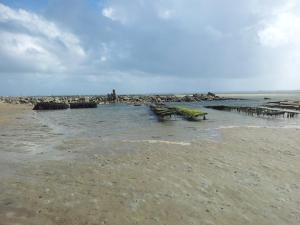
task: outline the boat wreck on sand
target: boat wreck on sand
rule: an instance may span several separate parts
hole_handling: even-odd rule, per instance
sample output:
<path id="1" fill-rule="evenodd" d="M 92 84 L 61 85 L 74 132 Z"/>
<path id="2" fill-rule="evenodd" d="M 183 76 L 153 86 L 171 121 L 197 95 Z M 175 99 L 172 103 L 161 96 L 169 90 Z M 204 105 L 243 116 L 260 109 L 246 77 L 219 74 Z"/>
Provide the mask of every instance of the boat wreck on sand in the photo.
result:
<path id="1" fill-rule="evenodd" d="M 179 116 L 187 120 L 194 121 L 205 120 L 206 118 L 207 113 L 196 109 L 192 109 L 181 107 L 173 107 L 167 106 L 164 104 L 151 104 L 150 107 L 151 111 L 160 119 L 158 120 L 164 120 L 173 116 Z"/>

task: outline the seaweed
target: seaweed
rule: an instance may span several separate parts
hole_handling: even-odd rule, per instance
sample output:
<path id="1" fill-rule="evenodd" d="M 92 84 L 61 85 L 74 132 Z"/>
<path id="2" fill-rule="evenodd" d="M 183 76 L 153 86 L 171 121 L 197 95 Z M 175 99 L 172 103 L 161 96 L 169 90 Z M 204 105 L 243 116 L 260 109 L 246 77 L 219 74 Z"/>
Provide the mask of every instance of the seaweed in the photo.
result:
<path id="1" fill-rule="evenodd" d="M 186 108 L 182 107 L 169 107 L 163 104 L 158 104 L 160 105 L 150 105 L 150 108 L 159 118 L 161 120 L 165 119 L 167 117 L 176 116 L 180 116 L 184 118 L 184 119 L 196 121 L 200 120 L 201 118 L 206 119 L 205 116 L 208 114 L 205 112 L 203 112 L 199 110 L 195 109 Z"/>
<path id="2" fill-rule="evenodd" d="M 175 107 L 176 110 L 178 115 L 182 115 L 183 116 L 192 118 L 195 117 L 204 116 L 208 114 L 205 112 L 203 112 L 197 109 L 193 109 L 181 107 Z"/>

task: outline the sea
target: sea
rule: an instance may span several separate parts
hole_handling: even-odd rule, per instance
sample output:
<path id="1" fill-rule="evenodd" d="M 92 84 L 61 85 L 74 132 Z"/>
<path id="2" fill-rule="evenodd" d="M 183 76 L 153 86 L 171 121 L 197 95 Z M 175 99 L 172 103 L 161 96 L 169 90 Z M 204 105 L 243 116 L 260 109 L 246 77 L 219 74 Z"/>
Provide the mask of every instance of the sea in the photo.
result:
<path id="1" fill-rule="evenodd" d="M 128 142 L 139 143 L 166 143 L 182 145 L 187 145 L 205 140 L 212 141 L 220 141 L 222 138 L 222 132 L 227 129 L 238 128 L 278 128 L 283 129 L 296 128 L 300 128 L 300 116 L 294 118 L 272 117 L 262 117 L 250 116 L 243 113 L 220 111 L 205 108 L 205 106 L 211 105 L 258 106 L 270 101 L 287 100 L 300 100 L 300 92 L 284 92 L 280 93 L 266 92 L 267 93 L 260 92 L 258 93 L 219 93 L 218 95 L 225 97 L 240 98 L 243 100 L 231 100 L 209 101 L 186 103 L 170 103 L 170 105 L 176 105 L 199 109 L 208 113 L 205 120 L 195 122 L 183 120 L 175 117 L 163 122 L 159 121 L 156 116 L 152 113 L 148 106 L 143 105 L 137 106 L 122 104 L 108 104 L 100 105 L 96 108 L 88 109 L 76 109 L 45 111 L 30 111 L 18 119 L 17 125 L 12 126 L 0 131 L 0 141 L 1 147 L 7 151 L 36 153 L 50 152 L 53 150 L 58 150 L 83 151 L 88 148 L 92 148 L 96 149 L 100 147 L 106 151 L 117 151 L 122 143 Z M 56 153 L 52 157 L 59 157 Z M 271 98 L 267 100 L 264 98 Z"/>
<path id="2" fill-rule="evenodd" d="M 61 134 L 65 137 L 94 138 L 104 141 L 113 141 L 117 140 L 122 141 L 151 140 L 157 140 L 183 142 L 187 142 L 200 139 L 215 139 L 219 137 L 220 129 L 239 127 L 300 128 L 300 118 L 289 119 L 281 117 L 272 118 L 260 117 L 255 117 L 240 113 L 219 111 L 205 108 L 205 106 L 212 105 L 249 106 L 259 106 L 269 101 L 288 100 L 300 100 L 300 92 L 264 93 L 219 93 L 220 96 L 236 98 L 241 98 L 241 100 L 207 101 L 192 103 L 173 103 L 169 105 L 175 105 L 199 109 L 208 113 L 207 120 L 196 122 L 187 121 L 176 117 L 163 122 L 157 120 L 156 116 L 151 112 L 148 106 L 135 106 L 124 104 L 110 104 L 100 105 L 95 109 L 73 109 L 58 111 L 39 111 L 34 113 L 34 118 L 46 126 Z"/>

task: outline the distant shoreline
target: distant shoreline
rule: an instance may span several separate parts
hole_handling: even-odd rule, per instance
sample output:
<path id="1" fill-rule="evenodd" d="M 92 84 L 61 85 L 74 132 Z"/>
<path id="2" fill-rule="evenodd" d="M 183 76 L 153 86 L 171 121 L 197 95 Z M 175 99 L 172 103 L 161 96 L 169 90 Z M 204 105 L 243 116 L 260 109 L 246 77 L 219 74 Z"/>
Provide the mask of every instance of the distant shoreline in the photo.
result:
<path id="1" fill-rule="evenodd" d="M 299 93 L 300 95 L 300 89 L 298 90 L 268 90 L 246 91 L 210 91 L 220 96 L 226 95 L 230 95 L 259 94 L 292 94 Z M 181 96 L 192 95 L 195 93 L 205 93 L 208 91 L 196 91 L 194 92 L 162 92 L 136 93 L 119 93 L 120 96 L 153 96 L 157 95 L 166 96 Z M 60 93 L 62 94 L 52 94 L 30 95 L 26 95 L 22 94 L 16 95 L 6 95 L 0 94 L 0 98 L 3 97 L 53 97 L 74 96 L 106 96 L 106 94 L 104 93 L 92 93 L 82 94 L 84 93 L 70 94 L 66 93 L 64 94 Z"/>

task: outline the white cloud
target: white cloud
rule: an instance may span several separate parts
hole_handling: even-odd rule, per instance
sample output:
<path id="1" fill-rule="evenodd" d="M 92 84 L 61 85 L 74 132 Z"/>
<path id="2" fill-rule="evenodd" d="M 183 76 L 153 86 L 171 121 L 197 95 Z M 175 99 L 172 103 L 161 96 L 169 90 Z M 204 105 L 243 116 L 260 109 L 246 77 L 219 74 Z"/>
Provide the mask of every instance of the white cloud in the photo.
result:
<path id="1" fill-rule="evenodd" d="M 107 7 L 109 8 L 104 8 L 102 11 L 102 15 L 112 20 L 116 20 L 115 11 L 112 7 Z"/>
<path id="2" fill-rule="evenodd" d="M 117 21 L 123 23 L 121 24 L 125 24 L 127 22 L 127 18 L 123 15 L 122 14 L 122 13 L 115 8 L 111 7 L 107 7 L 102 10 L 102 14 L 103 16 L 108 18 L 112 20 L 113 21 Z"/>
<path id="3" fill-rule="evenodd" d="M 80 43 L 80 40 L 73 34 L 62 29 L 52 22 L 47 20 L 36 14 L 20 9 L 13 9 L 0 3 L 0 39 L 1 43 L 0 50 L 0 55 L 5 58 L 8 62 L 13 64 L 15 68 L 19 67 L 30 71 L 45 72 L 56 71 L 60 72 L 69 69 L 71 64 L 82 62 L 86 57 L 86 53 Z M 6 28 L 10 26 L 10 30 Z"/>
<path id="4" fill-rule="evenodd" d="M 270 21 L 265 21 L 262 29 L 258 31 L 258 36 L 261 44 L 268 47 L 279 47 L 287 45 L 300 45 L 300 16 L 286 10 L 287 6 L 283 6 L 285 10 L 279 10 Z"/>
<path id="5" fill-rule="evenodd" d="M 20 67 L 25 70 L 31 67 L 31 70 L 35 70 L 43 72 L 59 71 L 63 71 L 64 69 L 63 65 L 60 62 L 59 58 L 44 47 L 43 48 L 44 42 L 38 38 L 23 34 L 19 34 L 7 32 L 0 32 L 0 43 L 1 41 L 0 50 L 0 56 L 11 59 L 12 62 L 18 63 L 18 67 Z"/>
<path id="6" fill-rule="evenodd" d="M 100 58 L 101 62 L 106 62 L 107 60 L 108 59 L 104 56 L 100 56 L 102 57 Z"/>
<path id="7" fill-rule="evenodd" d="M 99 3 L 82 0 L 78 1 L 51 1 L 46 5 L 41 4 L 39 11 L 47 16 L 10 7 L 0 3 L 0 94 L 5 92 L 8 77 L 16 82 L 19 90 L 21 86 L 30 92 L 43 76 L 44 88 L 36 87 L 36 90 L 53 92 L 48 82 L 54 84 L 53 91 L 57 90 L 56 83 L 62 83 L 57 78 L 65 75 L 70 85 L 62 88 L 68 92 L 73 89 L 75 95 L 83 85 L 86 89 L 103 90 L 115 88 L 130 92 L 149 91 L 180 91 L 213 89 L 232 88 L 240 89 L 273 88 L 273 84 L 278 83 L 277 89 L 284 83 L 281 79 L 294 80 L 286 83 L 286 87 L 297 84 L 295 80 L 298 75 L 300 58 L 299 29 L 300 19 L 299 0 L 256 0 L 242 1 L 230 0 L 226 1 L 214 0 L 133 0 L 129 1 L 119 0 L 103 1 Z M 82 80 L 91 74 L 90 81 L 82 85 Z M 187 85 L 181 85 L 188 80 Z M 24 77 L 25 72 L 30 75 Z M 93 3 L 95 8 L 90 8 Z"/>
<path id="8" fill-rule="evenodd" d="M 165 9 L 167 10 L 160 10 L 158 14 L 158 17 L 165 20 L 168 20 L 174 17 L 175 13 L 175 11 L 170 9 Z"/>
<path id="9" fill-rule="evenodd" d="M 299 74 L 300 68 L 299 64 L 300 56 L 300 15 L 297 9 L 297 2 L 293 0 L 290 0 L 270 11 L 270 14 L 259 24 L 260 28 L 257 33 L 259 42 L 263 48 L 261 48 L 261 52 L 265 54 L 265 61 L 261 64 L 268 65 L 267 71 L 272 75 L 273 80 L 272 82 L 277 89 L 298 89 L 300 79 Z"/>

